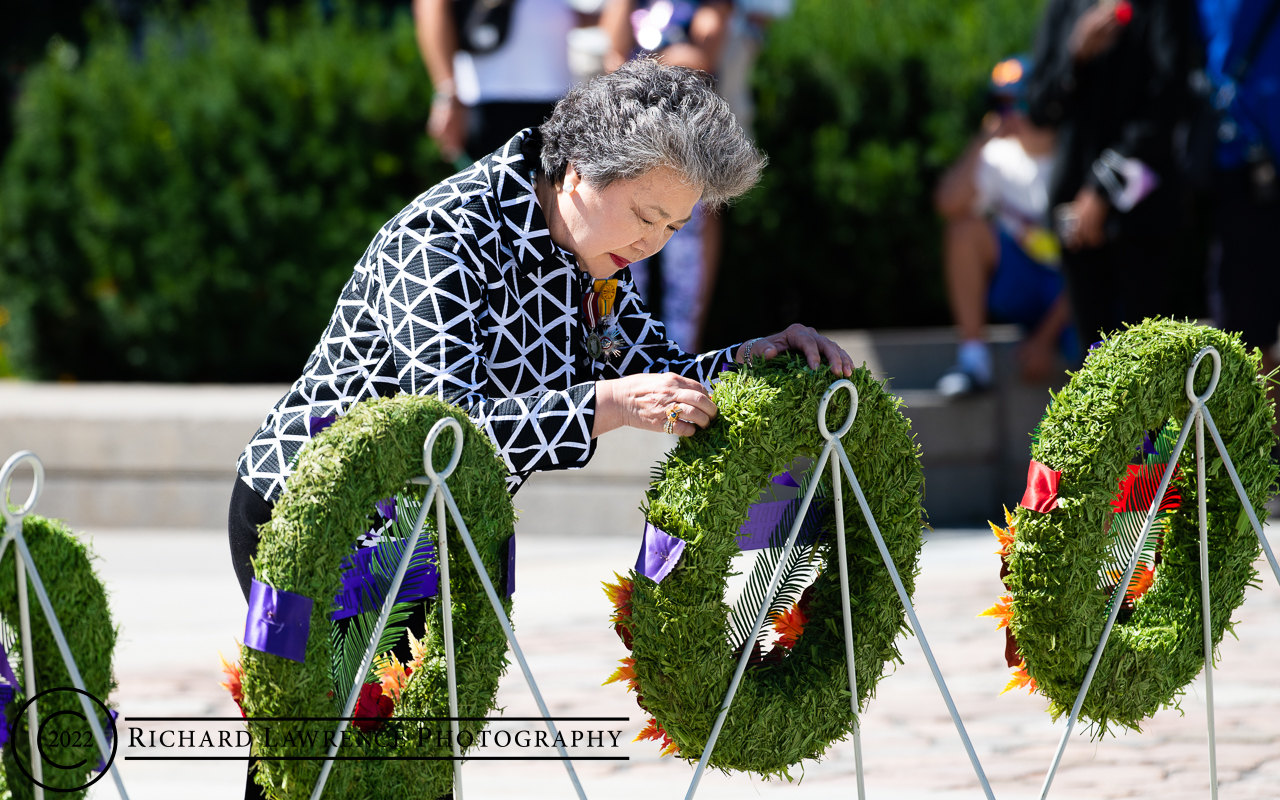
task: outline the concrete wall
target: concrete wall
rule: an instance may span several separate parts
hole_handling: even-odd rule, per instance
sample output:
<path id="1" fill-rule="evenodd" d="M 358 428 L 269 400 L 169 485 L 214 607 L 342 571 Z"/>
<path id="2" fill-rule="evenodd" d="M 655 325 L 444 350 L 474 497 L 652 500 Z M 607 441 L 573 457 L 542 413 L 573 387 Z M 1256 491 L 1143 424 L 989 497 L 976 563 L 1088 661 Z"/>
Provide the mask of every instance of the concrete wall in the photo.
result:
<path id="1" fill-rule="evenodd" d="M 36 452 L 46 466 L 47 482 L 38 510 L 81 527 L 224 528 L 237 456 L 286 387 L 253 385 L 39 384 L 0 380 L 0 459 L 25 448 Z M 1028 435 L 1043 412 L 1049 387 L 1025 387 L 1016 378 L 1014 328 L 993 329 L 998 388 L 982 395 L 947 401 L 931 388 L 954 359 L 954 338 L 947 329 L 873 332 L 851 331 L 829 333 L 860 362 L 890 381 L 891 389 L 901 395 L 921 446 L 926 479 L 926 508 L 934 525 L 978 524 L 999 514 L 1001 503 L 1015 504 L 1021 495 L 1028 458 Z M 521 514 L 519 532 L 579 535 L 640 532 L 644 521 L 639 509 L 652 467 L 673 444 L 676 438 L 624 428 L 601 438 L 595 458 L 585 470 L 536 474 L 515 499 Z M 18 480 L 13 496 L 25 497 L 26 487 Z"/>

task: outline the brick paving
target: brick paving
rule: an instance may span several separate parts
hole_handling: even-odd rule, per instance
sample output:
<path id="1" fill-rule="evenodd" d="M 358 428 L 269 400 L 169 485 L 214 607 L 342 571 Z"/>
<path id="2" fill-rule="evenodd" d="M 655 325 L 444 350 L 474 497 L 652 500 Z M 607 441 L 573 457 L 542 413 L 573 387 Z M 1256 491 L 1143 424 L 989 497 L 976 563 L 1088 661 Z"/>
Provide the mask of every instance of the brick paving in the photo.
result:
<path id="1" fill-rule="evenodd" d="M 243 628 L 244 606 L 228 564 L 225 535 L 217 531 L 100 531 L 93 537 L 121 633 L 117 654 L 118 702 L 125 717 L 150 715 L 227 716 L 237 712 L 219 682 L 218 650 L 230 655 Z M 562 723 L 562 729 L 606 727 L 623 730 L 616 752 L 630 761 L 576 763 L 589 798 L 684 797 L 693 768 L 681 760 L 658 757 L 656 744 L 630 742 L 643 724 L 640 710 L 622 687 L 600 685 L 625 652 L 607 624 L 609 607 L 598 583 L 633 563 L 637 543 L 632 537 L 526 537 L 520 541 L 515 625 L 553 715 L 629 717 L 623 724 Z M 1007 679 L 1000 634 L 989 619 L 975 617 L 999 593 L 994 539 L 983 531 L 938 531 L 926 543 L 916 598 L 918 614 L 999 800 L 1035 798 L 1062 727 L 1051 722 L 1042 699 L 1021 693 L 998 694 Z M 1236 639 L 1227 637 L 1215 677 L 1220 795 L 1223 800 L 1280 798 L 1280 590 L 1262 561 L 1262 591 L 1251 590 L 1236 617 Z M 915 640 L 901 643 L 905 662 L 883 681 L 863 720 L 863 744 L 868 797 L 901 800 L 964 800 L 983 797 Z M 1082 732 L 1070 743 L 1051 796 L 1059 798 L 1207 798 L 1208 790 L 1205 713 L 1200 681 L 1190 686 L 1178 710 L 1162 711 L 1139 733 L 1092 742 Z M 133 800 L 240 798 L 244 768 L 241 762 L 143 762 L 119 761 Z M 776 797 L 856 798 L 851 743 L 835 744 L 824 760 L 795 769 L 796 783 L 754 781 L 749 775 L 708 773 L 698 798 Z M 574 793 L 559 762 L 472 762 L 464 767 L 466 798 L 570 798 Z M 510 717 L 538 713 L 514 663 L 500 689 L 499 701 Z M 90 798 L 115 798 L 115 790 L 105 780 L 91 789 Z M 125 746 L 122 758 L 148 752 Z M 496 728 L 533 727 L 504 723 Z"/>

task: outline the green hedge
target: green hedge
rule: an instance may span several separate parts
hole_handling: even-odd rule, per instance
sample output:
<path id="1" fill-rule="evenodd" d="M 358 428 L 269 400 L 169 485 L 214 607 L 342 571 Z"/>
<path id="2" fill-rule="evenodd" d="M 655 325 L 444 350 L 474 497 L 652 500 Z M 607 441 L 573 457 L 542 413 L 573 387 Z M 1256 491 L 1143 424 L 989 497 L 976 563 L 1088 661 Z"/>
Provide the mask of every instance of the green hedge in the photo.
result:
<path id="1" fill-rule="evenodd" d="M 0 195 L 0 340 L 0 368 L 44 378 L 255 381 L 291 379 L 301 370 L 354 264 L 380 225 L 417 194 L 450 173 L 423 132 L 431 93 L 406 13 L 385 26 L 360 24 L 351 13 L 340 13 L 327 23 L 306 12 L 276 17 L 272 35 L 258 38 L 243 7 L 213 6 L 178 20 L 153 22 L 140 59 L 119 31 L 99 34 L 78 63 L 53 47 L 46 62 L 29 74 L 17 111 L 17 136 L 5 160 Z"/>
<path id="2" fill-rule="evenodd" d="M 258 38 L 244 10 L 221 6 L 151 26 L 143 59 L 135 58 L 120 34 L 97 34 L 78 60 L 52 47 L 45 64 L 29 73 L 17 113 L 19 129 L 0 176 L 0 318 L 0 370 L 38 377 L 221 381 L 292 380 L 316 341 L 345 278 L 378 227 L 407 201 L 450 171 L 422 132 L 431 92 L 405 13 L 386 25 L 361 25 L 346 11 L 327 23 L 305 15 L 278 18 L 274 35 Z M 1029 48 L 1040 0 L 797 0 L 794 15 L 771 28 L 757 71 L 757 133 L 772 162 L 760 187 L 727 213 L 724 262 L 706 341 L 722 344 L 799 320 L 821 327 L 944 324 L 947 320 L 940 263 L 940 227 L 931 206 L 930 188 L 976 127 L 989 70 L 999 57 Z"/>
<path id="3" fill-rule="evenodd" d="M 949 324 L 941 268 L 941 226 L 932 207 L 932 189 L 944 168 L 960 154 L 981 118 L 991 68 L 1001 57 L 1030 50 L 1042 0 L 796 0 L 794 15 L 771 28 L 755 76 L 758 101 L 756 134 L 772 161 L 760 185 L 729 212 L 719 285 L 709 318 L 708 344 L 726 344 L 798 321 L 822 328 L 906 326 Z"/>

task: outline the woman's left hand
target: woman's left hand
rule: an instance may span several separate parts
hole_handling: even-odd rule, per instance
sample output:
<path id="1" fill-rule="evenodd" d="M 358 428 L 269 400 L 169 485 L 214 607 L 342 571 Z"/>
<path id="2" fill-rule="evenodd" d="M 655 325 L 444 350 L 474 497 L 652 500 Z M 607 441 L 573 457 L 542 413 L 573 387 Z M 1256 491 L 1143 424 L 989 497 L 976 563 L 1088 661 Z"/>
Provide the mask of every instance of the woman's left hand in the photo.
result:
<path id="1" fill-rule="evenodd" d="M 745 347 L 739 347 L 734 359 L 739 363 L 745 363 L 748 355 L 765 360 L 771 359 L 783 352 L 794 351 L 803 353 L 810 368 L 817 369 L 824 358 L 830 365 L 833 373 L 846 377 L 851 376 L 854 368 L 853 359 L 842 349 L 829 339 L 819 334 L 812 328 L 794 323 L 782 332 L 751 341 L 750 353 L 744 352 Z"/>

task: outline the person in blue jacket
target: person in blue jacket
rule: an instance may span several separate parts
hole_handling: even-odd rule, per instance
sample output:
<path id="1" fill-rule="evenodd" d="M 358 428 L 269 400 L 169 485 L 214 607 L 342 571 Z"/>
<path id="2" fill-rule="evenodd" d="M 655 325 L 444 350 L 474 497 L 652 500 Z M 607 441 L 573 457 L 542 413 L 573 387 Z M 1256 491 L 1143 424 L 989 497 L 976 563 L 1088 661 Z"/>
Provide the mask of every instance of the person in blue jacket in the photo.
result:
<path id="1" fill-rule="evenodd" d="M 1280 0 L 1197 0 L 1198 19 L 1204 46 L 1204 72 L 1216 118 L 1213 191 L 1215 210 L 1215 245 L 1210 265 L 1212 314 L 1220 328 L 1240 332 L 1247 346 L 1262 349 L 1264 374 L 1280 365 L 1276 348 L 1280 337 L 1280 190 L 1276 175 L 1276 159 L 1280 151 Z M 1276 384 L 1271 384 L 1271 397 L 1277 399 Z"/>

